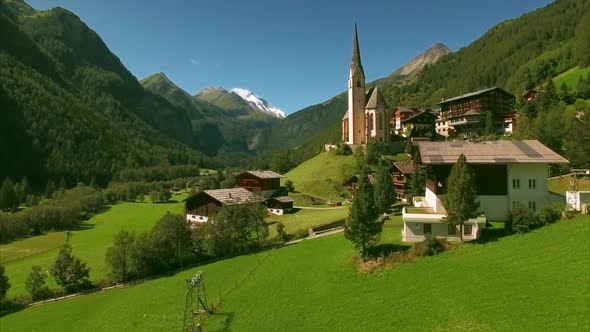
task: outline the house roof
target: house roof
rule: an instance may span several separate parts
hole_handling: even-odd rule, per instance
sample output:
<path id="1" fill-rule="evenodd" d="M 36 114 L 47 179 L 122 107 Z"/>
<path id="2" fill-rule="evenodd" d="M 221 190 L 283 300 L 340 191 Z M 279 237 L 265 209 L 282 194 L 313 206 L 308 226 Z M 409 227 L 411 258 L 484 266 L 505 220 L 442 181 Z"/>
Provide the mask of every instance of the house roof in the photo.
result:
<path id="1" fill-rule="evenodd" d="M 476 91 L 446 99 L 438 103 L 438 105 L 444 104 L 449 102 L 458 100 L 482 94 L 492 91 L 496 90 L 505 94 L 510 95 L 512 95 L 511 94 L 500 88 L 496 87 L 493 87 L 489 88 Z"/>
<path id="2" fill-rule="evenodd" d="M 567 160 L 544 145 L 536 140 L 526 140 L 518 141 L 501 140 L 497 141 L 489 141 L 477 142 L 459 141 L 437 142 L 418 142 L 420 156 L 423 164 L 455 164 L 461 153 L 464 154 L 468 163 L 484 164 L 536 163 L 555 164 L 569 163 Z"/>
<path id="3" fill-rule="evenodd" d="M 367 109 L 373 109 L 381 107 L 387 108 L 387 106 L 382 94 L 381 93 L 378 86 L 375 86 L 367 103 L 366 106 Z"/>
<path id="4" fill-rule="evenodd" d="M 269 170 L 253 170 L 251 171 L 246 171 L 239 174 L 238 175 L 246 173 L 250 174 L 261 179 L 266 179 L 281 178 L 284 176 L 282 175 L 277 173 Z"/>
<path id="5" fill-rule="evenodd" d="M 216 200 L 225 205 L 229 205 L 242 204 L 250 202 L 257 202 L 261 200 L 249 191 L 243 188 L 239 187 L 237 188 L 221 189 L 209 190 L 205 190 L 204 193 Z"/>
<path id="6" fill-rule="evenodd" d="M 349 113 L 350 112 L 346 111 L 342 119 L 343 120 L 350 118 L 349 117 Z"/>
<path id="7" fill-rule="evenodd" d="M 395 162 L 394 161 L 393 166 L 400 170 L 403 174 L 413 174 L 414 172 L 414 162 L 412 161 L 403 161 L 399 162 Z"/>
<path id="8" fill-rule="evenodd" d="M 423 109 L 418 112 L 403 120 L 400 122 L 403 124 L 410 122 L 423 115 L 424 114 L 430 114 L 434 117 L 436 117 L 436 115 L 432 114 L 430 111 L 430 109 Z"/>
<path id="9" fill-rule="evenodd" d="M 294 198 L 287 196 L 280 196 L 271 198 L 279 202 L 284 203 L 294 202 Z"/>

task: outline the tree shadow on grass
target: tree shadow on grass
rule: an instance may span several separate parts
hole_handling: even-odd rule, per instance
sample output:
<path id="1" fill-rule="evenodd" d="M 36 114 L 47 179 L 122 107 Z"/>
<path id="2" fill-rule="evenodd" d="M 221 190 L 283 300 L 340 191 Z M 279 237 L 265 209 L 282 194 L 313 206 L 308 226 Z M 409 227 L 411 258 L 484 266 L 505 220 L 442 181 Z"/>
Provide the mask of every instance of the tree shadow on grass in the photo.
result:
<path id="1" fill-rule="evenodd" d="M 401 252 L 409 250 L 411 247 L 410 245 L 406 245 L 398 244 L 386 243 L 388 244 L 382 244 L 375 246 L 369 250 L 369 256 L 374 258 L 381 257 L 385 257 L 397 252 Z"/>
<path id="2" fill-rule="evenodd" d="M 470 243 L 479 244 L 483 244 L 497 241 L 497 240 L 506 236 L 510 235 L 510 233 L 503 228 L 499 227 L 494 227 L 488 224 L 487 228 L 481 230 L 481 234 L 479 238 L 470 242 Z"/>

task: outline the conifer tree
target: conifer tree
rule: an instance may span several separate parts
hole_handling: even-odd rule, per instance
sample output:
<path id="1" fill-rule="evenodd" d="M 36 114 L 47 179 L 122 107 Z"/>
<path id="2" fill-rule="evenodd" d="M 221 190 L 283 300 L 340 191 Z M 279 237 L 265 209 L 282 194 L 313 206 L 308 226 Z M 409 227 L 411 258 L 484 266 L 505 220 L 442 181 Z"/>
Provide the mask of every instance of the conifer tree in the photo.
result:
<path id="1" fill-rule="evenodd" d="M 447 194 L 443 197 L 442 202 L 447 212 L 446 221 L 453 225 L 460 225 L 460 235 L 461 243 L 463 240 L 463 225 L 469 218 L 474 216 L 479 206 L 479 202 L 476 201 L 476 192 L 474 176 L 468 164 L 465 156 L 461 154 L 458 159 L 456 164 L 452 168 L 447 183 Z"/>
<path id="2" fill-rule="evenodd" d="M 13 184 L 10 178 L 6 178 L 3 183 L 0 189 L 0 210 L 4 210 L 13 209 L 17 203 L 17 199 L 15 189 Z"/>
<path id="3" fill-rule="evenodd" d="M 391 177 L 387 167 L 382 163 L 380 163 L 376 171 L 375 194 L 374 192 L 375 205 L 379 213 L 385 213 L 394 201 L 395 197 L 394 189 Z"/>
<path id="4" fill-rule="evenodd" d="M 354 243 L 356 249 L 360 251 L 363 261 L 367 260 L 369 250 L 377 241 L 382 229 L 382 222 L 378 220 L 378 213 L 374 203 L 373 193 L 373 189 L 366 175 L 363 173 L 360 177 L 351 208 L 349 212 L 349 216 L 345 223 L 345 237 Z"/>

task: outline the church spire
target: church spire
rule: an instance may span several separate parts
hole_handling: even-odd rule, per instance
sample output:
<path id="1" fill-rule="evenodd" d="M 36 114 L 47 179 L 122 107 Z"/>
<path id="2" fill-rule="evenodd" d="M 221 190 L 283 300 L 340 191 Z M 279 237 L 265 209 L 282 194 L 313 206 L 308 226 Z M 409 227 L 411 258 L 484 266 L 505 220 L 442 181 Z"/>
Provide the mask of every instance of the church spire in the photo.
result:
<path id="1" fill-rule="evenodd" d="M 361 60 L 359 46 L 358 40 L 357 25 L 356 21 L 355 19 L 354 28 L 353 46 L 352 55 L 352 63 L 355 64 L 361 65 Z"/>

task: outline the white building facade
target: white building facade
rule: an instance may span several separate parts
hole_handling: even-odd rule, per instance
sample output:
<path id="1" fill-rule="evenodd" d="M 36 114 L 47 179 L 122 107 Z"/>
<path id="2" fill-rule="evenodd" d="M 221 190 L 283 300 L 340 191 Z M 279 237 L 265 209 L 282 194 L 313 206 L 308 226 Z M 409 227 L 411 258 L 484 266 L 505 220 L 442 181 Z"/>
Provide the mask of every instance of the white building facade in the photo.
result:
<path id="1" fill-rule="evenodd" d="M 551 200 L 548 191 L 548 169 L 550 164 L 568 163 L 566 160 L 537 141 L 499 141 L 474 143 L 468 142 L 419 142 L 419 151 L 422 164 L 428 167 L 425 197 L 415 198 L 413 207 L 403 209 L 404 228 L 402 232 L 403 241 L 414 242 L 422 241 L 426 233 L 453 240 L 458 239 L 457 230 L 442 220 L 447 215 L 441 200 L 445 195 L 447 177 L 460 154 L 464 154 L 474 174 L 480 206 L 478 210 L 478 216 L 465 222 L 466 227 L 463 231 L 465 240 L 472 240 L 478 238 L 487 221 L 505 221 L 510 210 L 519 203 L 537 212 L 542 206 Z"/>

